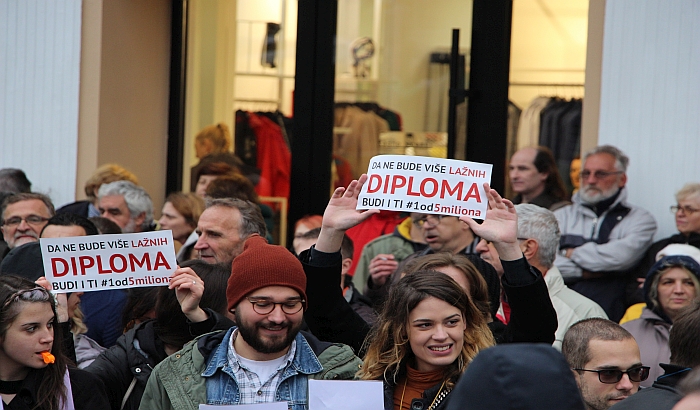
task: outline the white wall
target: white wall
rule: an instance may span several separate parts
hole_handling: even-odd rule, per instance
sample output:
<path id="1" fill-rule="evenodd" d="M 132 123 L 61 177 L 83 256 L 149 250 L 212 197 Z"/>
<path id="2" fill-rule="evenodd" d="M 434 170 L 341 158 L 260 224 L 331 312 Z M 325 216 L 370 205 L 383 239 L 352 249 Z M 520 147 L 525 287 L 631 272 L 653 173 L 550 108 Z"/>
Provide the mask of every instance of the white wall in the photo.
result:
<path id="1" fill-rule="evenodd" d="M 81 0 L 66 0 L 59 2 L 49 2 L 41 0 L 0 0 L 0 116 L 0 168 L 12 167 L 23 169 L 32 183 L 34 191 L 47 193 L 56 205 L 73 201 L 75 196 L 81 39 Z"/>
<path id="2" fill-rule="evenodd" d="M 674 194 L 685 182 L 700 182 L 700 118 L 698 106 L 700 102 L 700 27 L 700 2 L 693 0 L 666 1 L 662 0 L 614 0 L 606 3 L 600 112 L 599 143 L 616 145 L 630 156 L 632 162 L 628 172 L 629 180 L 630 202 L 645 208 L 654 214 L 659 225 L 657 239 L 676 232 L 673 216 L 668 211 L 669 206 L 675 204 Z"/>

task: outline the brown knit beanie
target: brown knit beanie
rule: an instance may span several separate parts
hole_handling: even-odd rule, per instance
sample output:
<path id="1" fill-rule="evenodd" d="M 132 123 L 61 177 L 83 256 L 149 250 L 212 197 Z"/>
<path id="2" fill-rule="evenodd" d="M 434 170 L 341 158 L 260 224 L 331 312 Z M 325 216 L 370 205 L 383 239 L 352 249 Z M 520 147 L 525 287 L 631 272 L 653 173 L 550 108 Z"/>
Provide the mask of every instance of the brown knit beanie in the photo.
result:
<path id="1" fill-rule="evenodd" d="M 229 310 L 234 309 L 242 299 L 255 290 L 269 286 L 281 286 L 290 287 L 298 292 L 305 301 L 306 276 L 300 261 L 288 250 L 283 247 L 268 244 L 266 240 L 255 233 L 245 241 L 243 252 L 235 258 L 232 264 L 232 272 L 228 280 L 226 292 Z"/>

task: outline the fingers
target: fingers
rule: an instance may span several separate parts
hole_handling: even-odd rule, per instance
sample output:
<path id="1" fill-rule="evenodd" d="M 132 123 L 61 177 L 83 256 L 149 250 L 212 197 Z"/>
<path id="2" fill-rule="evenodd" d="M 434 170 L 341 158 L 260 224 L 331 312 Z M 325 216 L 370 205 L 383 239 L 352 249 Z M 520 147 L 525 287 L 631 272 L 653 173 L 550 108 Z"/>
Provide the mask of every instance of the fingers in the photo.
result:
<path id="1" fill-rule="evenodd" d="M 361 191 L 362 187 L 368 178 L 366 174 L 362 174 L 358 180 L 353 180 L 348 186 L 343 196 L 348 197 L 357 197 Z"/>
<path id="2" fill-rule="evenodd" d="M 198 284 L 203 286 L 203 282 L 195 272 L 191 268 L 188 267 L 184 268 L 179 268 L 175 271 L 171 277 L 171 280 L 169 284 L 169 289 L 180 288 L 182 285 L 185 288 L 189 289 Z"/>
<path id="3" fill-rule="evenodd" d="M 44 288 L 50 291 L 52 290 L 52 286 L 50 282 L 44 277 L 42 276 L 35 281 L 35 284 Z"/>

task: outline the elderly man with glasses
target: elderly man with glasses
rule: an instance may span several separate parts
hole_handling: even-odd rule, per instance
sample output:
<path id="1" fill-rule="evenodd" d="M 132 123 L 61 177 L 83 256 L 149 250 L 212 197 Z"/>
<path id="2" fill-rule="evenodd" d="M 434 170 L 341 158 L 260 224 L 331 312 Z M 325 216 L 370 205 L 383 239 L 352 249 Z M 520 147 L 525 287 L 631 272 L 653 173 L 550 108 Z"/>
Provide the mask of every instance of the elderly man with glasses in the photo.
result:
<path id="1" fill-rule="evenodd" d="M 632 279 L 635 268 L 652 242 L 657 226 L 653 216 L 645 210 L 627 203 L 626 174 L 629 158 L 616 147 L 606 145 L 595 148 L 584 155 L 580 189 L 572 198 L 572 204 L 554 212 L 559 224 L 561 235 L 559 253 L 554 263 L 561 273 L 569 287 L 599 304 L 606 312 L 609 318 L 616 322 L 620 320 L 629 304 L 626 298 L 628 284 Z"/>
<path id="2" fill-rule="evenodd" d="M 10 250 L 27 243 L 38 241 L 41 231 L 55 212 L 54 206 L 48 196 L 37 193 L 18 193 L 9 196 L 3 201 L 2 208 L 2 224 L 1 228 L 5 242 L 7 243 Z M 0 254 L 0 259 L 5 256 Z"/>
<path id="3" fill-rule="evenodd" d="M 569 328 L 564 337 L 562 348 L 562 352 L 573 372 L 587 410 L 606 410 L 637 392 L 641 381 L 646 380 L 649 374 L 649 367 L 642 364 L 638 346 L 633 336 L 627 331 L 617 324 L 608 320 L 599 318 L 589 318 L 578 322 Z"/>

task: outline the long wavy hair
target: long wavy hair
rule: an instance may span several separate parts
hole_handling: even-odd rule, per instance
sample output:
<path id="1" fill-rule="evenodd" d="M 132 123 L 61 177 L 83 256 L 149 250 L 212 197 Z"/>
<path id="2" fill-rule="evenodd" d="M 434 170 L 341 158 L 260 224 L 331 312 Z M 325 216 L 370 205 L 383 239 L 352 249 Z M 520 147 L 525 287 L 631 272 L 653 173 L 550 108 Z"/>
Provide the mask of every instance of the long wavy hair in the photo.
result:
<path id="1" fill-rule="evenodd" d="M 58 321 L 54 299 L 47 290 L 36 295 L 32 293 L 25 293 L 19 296 L 19 292 L 33 289 L 38 287 L 35 283 L 23 278 L 11 275 L 2 275 L 0 279 L 0 327 L 0 338 L 4 339 L 7 331 L 27 303 L 49 303 L 54 315 L 54 324 L 57 325 Z M 62 354 L 61 343 L 62 337 L 59 326 L 54 326 L 54 338 L 51 352 L 55 358 L 55 362 L 47 366 L 37 390 L 37 403 L 35 408 L 39 409 L 58 410 L 60 406 L 66 399 L 66 392 L 63 378 L 69 360 Z"/>
<path id="2" fill-rule="evenodd" d="M 409 313 L 421 302 L 430 297 L 441 300 L 459 309 L 466 324 L 462 349 L 456 360 L 443 370 L 447 388 L 452 388 L 457 379 L 464 371 L 479 351 L 495 344 L 493 336 L 487 325 L 483 313 L 478 309 L 460 286 L 451 277 L 436 271 L 420 270 L 404 276 L 391 290 L 378 319 L 371 331 L 366 343 L 369 343 L 363 364 L 358 373 L 359 378 L 367 380 L 383 380 L 392 385 L 396 384 L 400 374 L 406 372 L 406 365 L 414 360 L 415 356 L 410 347 L 408 332 Z"/>

